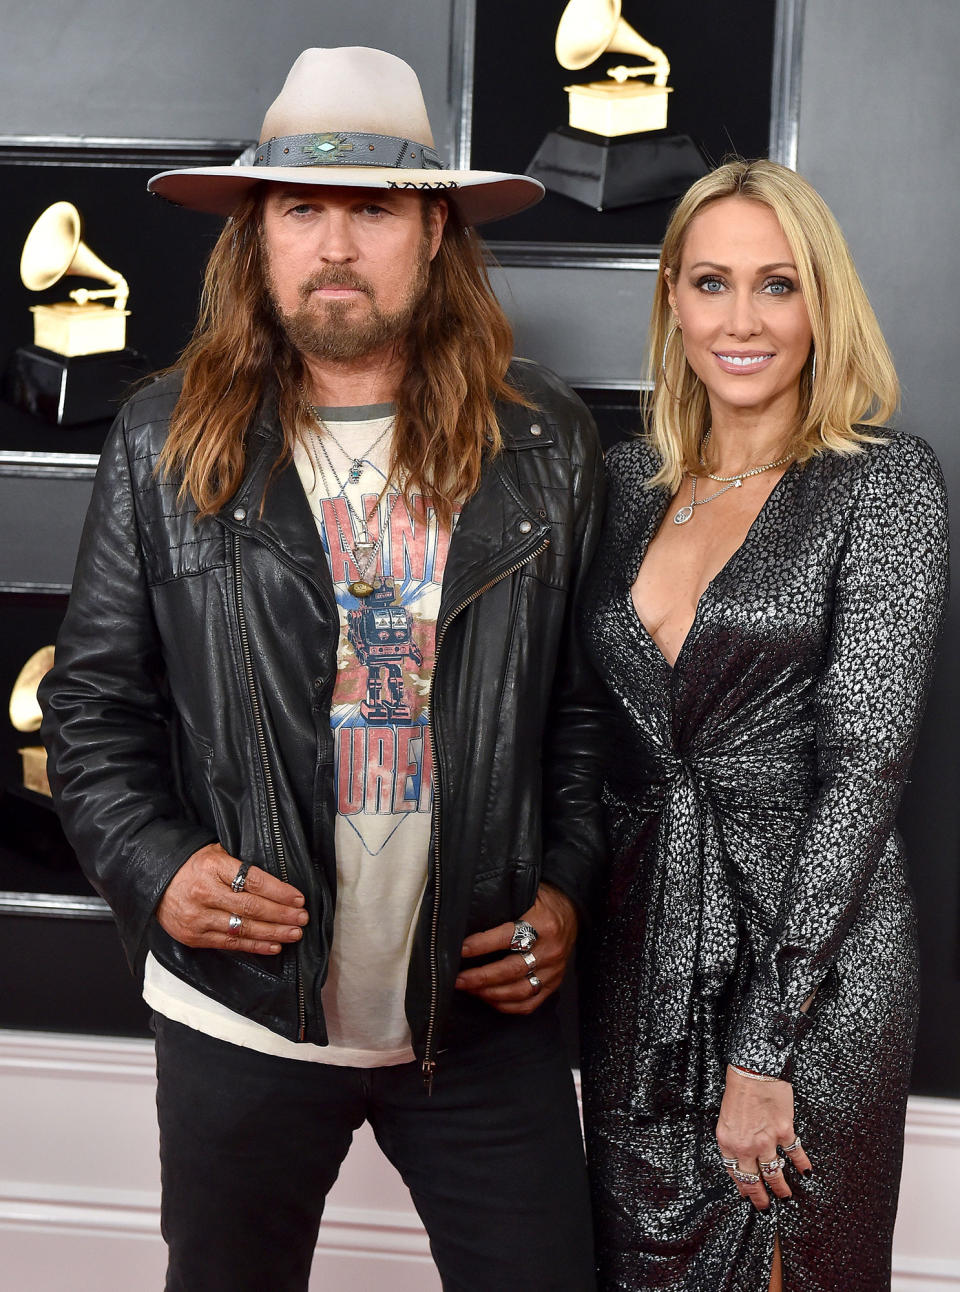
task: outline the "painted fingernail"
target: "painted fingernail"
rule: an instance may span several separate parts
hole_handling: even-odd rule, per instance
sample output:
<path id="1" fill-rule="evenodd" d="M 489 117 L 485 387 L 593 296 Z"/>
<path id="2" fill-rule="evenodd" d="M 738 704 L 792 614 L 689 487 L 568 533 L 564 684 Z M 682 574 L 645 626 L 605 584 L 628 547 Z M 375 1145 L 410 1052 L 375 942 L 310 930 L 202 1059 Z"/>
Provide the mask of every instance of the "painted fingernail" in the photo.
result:
<path id="1" fill-rule="evenodd" d="M 812 1168 L 808 1168 L 804 1170 L 803 1169 L 802 1174 L 804 1178 L 809 1178 L 813 1173 Z"/>

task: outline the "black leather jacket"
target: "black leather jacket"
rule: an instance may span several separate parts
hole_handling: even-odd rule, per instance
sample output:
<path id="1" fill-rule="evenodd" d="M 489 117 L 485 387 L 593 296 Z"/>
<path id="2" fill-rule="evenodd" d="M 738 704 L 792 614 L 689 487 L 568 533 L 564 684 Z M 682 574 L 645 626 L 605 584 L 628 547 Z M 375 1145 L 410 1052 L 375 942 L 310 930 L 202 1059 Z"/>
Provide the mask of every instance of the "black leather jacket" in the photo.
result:
<path id="1" fill-rule="evenodd" d="M 216 516 L 200 521 L 153 472 L 180 384 L 166 376 L 136 394 L 122 411 L 103 451 L 54 666 L 40 687 L 50 780 L 66 832 L 90 881 L 112 906 L 131 964 L 140 964 L 148 948 L 165 967 L 217 1000 L 289 1038 L 323 1044 L 326 1038 L 320 995 L 332 933 L 335 896 L 333 741 L 329 718 L 339 627 L 329 567 L 293 463 L 269 476 L 281 449 L 275 411 L 266 403 L 247 437 L 248 470 L 238 493 Z M 455 530 L 444 575 L 431 706 L 435 777 L 431 872 L 409 971 L 406 1005 L 417 1055 L 429 1065 L 450 1003 L 464 934 L 514 919 L 531 905 L 543 878 L 586 907 L 602 853 L 598 798 L 600 713 L 596 681 L 577 641 L 573 605 L 595 545 L 602 504 L 601 457 L 590 413 L 550 372 L 521 361 L 511 371 L 535 406 L 499 409 L 504 451 L 489 463 Z M 274 958 L 191 948 L 169 937 L 153 916 L 166 884 L 195 850 L 216 839 L 231 853 L 284 878 L 304 892 L 311 919 L 301 942 Z"/>

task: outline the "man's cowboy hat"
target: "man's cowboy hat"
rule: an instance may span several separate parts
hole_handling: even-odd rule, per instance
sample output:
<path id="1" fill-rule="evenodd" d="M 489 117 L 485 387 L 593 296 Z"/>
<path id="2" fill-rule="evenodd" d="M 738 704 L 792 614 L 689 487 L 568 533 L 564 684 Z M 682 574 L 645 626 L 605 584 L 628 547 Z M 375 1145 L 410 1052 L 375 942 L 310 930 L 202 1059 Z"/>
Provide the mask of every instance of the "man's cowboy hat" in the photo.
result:
<path id="1" fill-rule="evenodd" d="M 257 182 L 440 191 L 456 207 L 465 223 L 474 224 L 509 216 L 534 204 L 544 195 L 543 185 L 530 177 L 490 171 L 454 171 L 445 169 L 436 152 L 418 78 L 410 66 L 392 54 L 369 48 L 306 49 L 292 66 L 282 90 L 265 115 L 258 148 L 243 154 L 234 165 L 166 171 L 150 179 L 149 190 L 187 208 L 228 216 Z"/>

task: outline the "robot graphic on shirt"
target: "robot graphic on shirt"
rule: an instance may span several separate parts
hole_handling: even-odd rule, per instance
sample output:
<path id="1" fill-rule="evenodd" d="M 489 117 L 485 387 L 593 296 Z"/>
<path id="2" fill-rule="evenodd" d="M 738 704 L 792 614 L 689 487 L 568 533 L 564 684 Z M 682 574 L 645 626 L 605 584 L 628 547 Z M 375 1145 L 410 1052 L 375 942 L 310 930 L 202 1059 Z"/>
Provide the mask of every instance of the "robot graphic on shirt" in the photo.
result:
<path id="1" fill-rule="evenodd" d="M 392 580 L 382 580 L 361 607 L 348 611 L 347 635 L 360 663 L 367 669 L 367 695 L 361 706 L 361 713 L 367 720 L 402 721 L 411 718 L 411 710 L 405 701 L 402 662 L 408 657 L 417 668 L 423 663 L 423 656 L 412 637 L 412 619 L 406 607 L 394 605 L 395 587 Z"/>

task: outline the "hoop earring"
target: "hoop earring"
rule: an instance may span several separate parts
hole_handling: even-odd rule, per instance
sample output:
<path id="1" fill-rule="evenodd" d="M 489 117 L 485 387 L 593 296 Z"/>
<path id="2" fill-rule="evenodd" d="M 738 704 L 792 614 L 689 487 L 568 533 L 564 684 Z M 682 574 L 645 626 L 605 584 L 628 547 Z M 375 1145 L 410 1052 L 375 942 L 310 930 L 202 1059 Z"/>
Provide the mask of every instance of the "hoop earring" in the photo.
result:
<path id="1" fill-rule="evenodd" d="M 681 397 L 676 394 L 670 386 L 666 375 L 665 362 L 669 345 L 673 336 L 680 328 L 678 323 L 675 323 L 667 334 L 662 351 L 660 365 L 663 382 L 668 392 L 675 401 L 681 402 Z"/>

